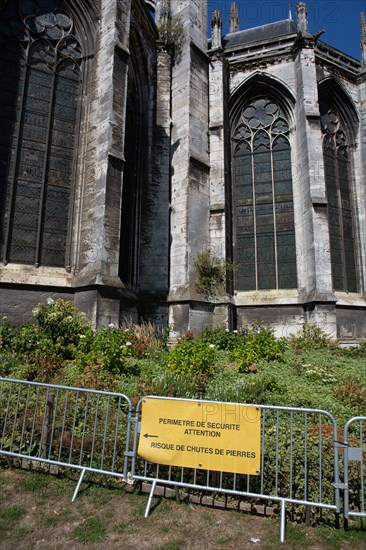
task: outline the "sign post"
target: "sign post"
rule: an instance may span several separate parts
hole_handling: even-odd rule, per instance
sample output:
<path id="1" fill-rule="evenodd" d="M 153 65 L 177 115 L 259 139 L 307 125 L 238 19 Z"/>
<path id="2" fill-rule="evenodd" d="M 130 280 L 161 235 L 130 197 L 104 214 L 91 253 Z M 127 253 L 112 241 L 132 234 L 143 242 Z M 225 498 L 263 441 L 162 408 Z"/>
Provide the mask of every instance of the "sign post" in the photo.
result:
<path id="1" fill-rule="evenodd" d="M 142 417 L 138 453 L 142 458 L 151 462 L 166 465 L 243 474 L 260 475 L 260 438 L 261 415 L 259 407 L 238 404 L 168 399 L 145 398 L 142 402 Z"/>

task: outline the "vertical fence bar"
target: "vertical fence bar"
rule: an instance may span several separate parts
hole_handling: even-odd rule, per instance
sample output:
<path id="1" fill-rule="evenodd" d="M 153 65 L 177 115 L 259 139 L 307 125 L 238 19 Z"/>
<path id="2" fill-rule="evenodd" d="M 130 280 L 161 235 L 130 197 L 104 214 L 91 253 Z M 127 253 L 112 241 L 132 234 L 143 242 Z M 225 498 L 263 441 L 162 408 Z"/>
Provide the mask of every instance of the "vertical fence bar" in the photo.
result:
<path id="1" fill-rule="evenodd" d="M 290 441 L 290 455 L 289 459 L 290 465 L 290 474 L 289 478 L 290 480 L 289 482 L 290 492 L 289 494 L 291 499 L 293 496 L 293 411 L 291 411 L 290 414 L 290 435 L 289 433 Z"/>
<path id="2" fill-rule="evenodd" d="M 279 471 L 278 473 L 279 457 L 279 411 L 277 411 L 276 414 L 276 446 L 275 451 L 276 455 L 275 462 L 275 494 L 277 497 L 278 493 L 278 479 Z"/>
<path id="3" fill-rule="evenodd" d="M 49 441 L 49 447 L 48 460 L 51 460 L 52 452 L 53 441 L 55 429 L 57 413 L 59 394 L 59 390 L 57 387 L 56 392 L 56 399 L 54 399 L 53 406 L 53 415 L 52 420 L 51 433 Z"/>
<path id="4" fill-rule="evenodd" d="M 114 473 L 115 467 L 115 461 L 117 453 L 118 437 L 119 424 L 121 405 L 121 400 L 119 397 L 118 402 L 118 404 L 116 413 L 115 430 L 113 449 L 113 453 L 111 465 L 111 469 Z M 126 433 L 126 444 L 127 442 L 127 435 Z"/>
<path id="5" fill-rule="evenodd" d="M 307 423 L 308 417 L 306 411 L 304 414 L 304 500 L 307 500 L 308 490 L 308 479 L 307 454 L 307 435 L 308 437 L 307 428 Z"/>
<path id="6" fill-rule="evenodd" d="M 336 422 L 333 417 L 332 421 L 333 423 L 333 454 L 334 476 L 334 496 L 336 508 L 336 513 L 340 514 L 340 490 L 339 485 L 340 481 L 339 476 L 339 461 L 338 448 L 336 444 L 337 439 L 338 435 L 338 430 Z"/>
<path id="7" fill-rule="evenodd" d="M 22 450 L 25 431 L 27 417 L 28 409 L 29 397 L 30 391 L 30 387 L 28 384 L 27 390 L 27 394 L 24 412 L 23 417 L 22 429 L 21 434 L 20 444 L 19 446 Z"/>
<path id="8" fill-rule="evenodd" d="M 29 450 L 28 453 L 30 456 L 32 450 L 34 435 L 36 422 L 36 418 L 38 409 L 39 398 L 40 386 L 37 386 L 36 395 L 36 402 L 34 410 L 31 435 L 29 446 Z"/>
<path id="9" fill-rule="evenodd" d="M 280 529 L 280 541 L 281 543 L 285 542 L 285 538 L 286 518 L 286 501 L 283 499 L 281 499 L 281 510 Z"/>
<path id="10" fill-rule="evenodd" d="M 4 424 L 1 443 L 1 448 L 3 448 L 6 430 L 7 424 L 7 420 L 10 406 L 10 402 L 12 390 L 12 383 L 10 383 L 8 393 L 8 398 L 7 402 L 5 415 L 4 420 Z"/>
<path id="11" fill-rule="evenodd" d="M 104 466 L 104 459 L 106 442 L 107 436 L 108 421 L 110 402 L 110 396 L 108 396 L 104 423 L 103 437 L 102 446 L 101 465 L 100 466 L 102 470 Z"/>
<path id="12" fill-rule="evenodd" d="M 135 448 L 133 446 L 131 450 L 131 435 L 132 425 L 134 426 L 134 440 L 135 438 L 135 433 L 137 436 L 138 428 L 138 414 L 133 414 L 131 403 L 129 400 L 128 403 L 127 424 L 126 431 L 126 439 L 125 444 L 124 457 L 123 468 L 124 478 L 127 479 L 128 475 L 129 457 L 132 453 L 132 462 L 135 463 L 135 453 L 131 451 Z M 121 406 L 119 403 L 119 413 L 121 410 Z M 131 467 L 132 470 L 132 464 Z"/>
<path id="13" fill-rule="evenodd" d="M 42 422 L 40 438 L 40 442 L 38 452 L 38 457 L 45 458 L 46 454 L 45 444 L 44 441 L 47 436 L 46 432 L 47 432 L 46 424 L 47 420 L 47 410 L 48 394 L 49 390 L 47 387 L 46 392 L 44 406 L 42 417 Z"/>
<path id="14" fill-rule="evenodd" d="M 262 416 L 261 437 L 261 468 L 260 491 L 263 495 L 264 491 L 264 463 L 265 457 L 264 459 L 265 451 L 265 433 L 266 413 L 266 409 L 262 409 Z"/>
<path id="15" fill-rule="evenodd" d="M 93 433 L 92 444 L 90 460 L 90 467 L 92 466 L 94 455 L 95 439 L 97 427 L 97 424 L 99 409 L 100 396 L 98 393 L 97 398 L 96 408 L 94 416 L 94 424 Z"/>
<path id="16" fill-rule="evenodd" d="M 360 470 L 361 492 L 361 512 L 365 517 L 365 494 L 366 488 L 365 490 L 364 469 L 364 463 L 363 440 L 363 421 L 359 419 L 360 427 L 359 432 L 360 450 L 361 448 L 360 457 Z M 365 421 L 366 419 L 362 419 Z"/>
<path id="17" fill-rule="evenodd" d="M 63 446 L 64 433 L 65 431 L 66 417 L 68 405 L 69 392 L 67 391 L 66 390 L 65 401 L 63 416 L 62 425 L 60 438 L 59 449 L 58 457 L 58 461 L 61 461 L 62 450 Z"/>
<path id="18" fill-rule="evenodd" d="M 12 450 L 13 445 L 14 441 L 14 437 L 16 430 L 17 419 L 19 406 L 20 396 L 20 390 L 21 388 L 19 384 L 17 395 L 17 398 L 15 411 L 14 416 L 13 427 L 11 439 L 11 443 L 10 450 Z"/>
<path id="19" fill-rule="evenodd" d="M 319 476 L 318 474 L 319 482 L 319 502 L 322 502 L 322 467 L 323 445 L 323 430 L 322 421 L 322 417 L 319 413 L 319 446 L 318 444 L 319 452 Z"/>
<path id="20" fill-rule="evenodd" d="M 71 434 L 70 442 L 69 457 L 69 462 L 71 462 L 72 458 L 73 449 L 74 443 L 74 437 L 76 422 L 79 398 L 79 392 L 76 392 L 74 406 L 74 411 L 72 423 Z"/>
<path id="21" fill-rule="evenodd" d="M 84 444 L 86 429 L 88 411 L 89 399 L 89 394 L 87 394 L 85 405 L 84 417 L 82 435 L 80 448 L 79 465 L 81 465 L 82 464 L 84 448 Z"/>

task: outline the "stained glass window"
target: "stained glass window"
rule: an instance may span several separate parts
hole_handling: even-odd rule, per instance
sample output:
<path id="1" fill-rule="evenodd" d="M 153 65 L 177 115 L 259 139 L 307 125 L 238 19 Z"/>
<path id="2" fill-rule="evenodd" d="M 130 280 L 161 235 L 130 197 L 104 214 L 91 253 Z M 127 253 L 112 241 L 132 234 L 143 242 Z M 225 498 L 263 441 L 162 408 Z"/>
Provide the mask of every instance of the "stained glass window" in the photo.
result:
<path id="1" fill-rule="evenodd" d="M 67 244 L 69 212 L 73 185 L 78 115 L 78 100 L 81 82 L 81 51 L 79 43 L 74 35 L 72 19 L 58 9 L 57 3 L 52 0 L 30 0 L 26 2 L 19 2 L 19 7 L 10 2 L 0 18 L 0 62 L 5 78 L 0 80 L 0 107 L 1 111 L 0 148 L 0 225 L 1 261 L 62 267 L 67 265 Z"/>
<path id="2" fill-rule="evenodd" d="M 278 104 L 274 101 L 265 97 L 259 97 L 244 106 L 233 136 L 234 146 L 233 169 L 234 180 L 233 191 L 234 221 L 234 257 L 237 268 L 235 275 L 235 288 L 240 291 L 268 289 L 288 289 L 297 287 L 296 253 L 293 202 L 291 164 L 291 151 L 288 137 L 289 127 L 285 116 Z"/>
<path id="3" fill-rule="evenodd" d="M 334 291 L 358 292 L 357 280 L 355 246 L 353 231 L 352 202 L 350 180 L 349 155 L 349 146 L 346 134 L 342 127 L 341 121 L 336 111 L 329 108 L 328 104 L 321 103 L 321 119 L 323 134 L 323 145 L 324 163 L 328 208 L 328 216 L 333 285 Z"/>

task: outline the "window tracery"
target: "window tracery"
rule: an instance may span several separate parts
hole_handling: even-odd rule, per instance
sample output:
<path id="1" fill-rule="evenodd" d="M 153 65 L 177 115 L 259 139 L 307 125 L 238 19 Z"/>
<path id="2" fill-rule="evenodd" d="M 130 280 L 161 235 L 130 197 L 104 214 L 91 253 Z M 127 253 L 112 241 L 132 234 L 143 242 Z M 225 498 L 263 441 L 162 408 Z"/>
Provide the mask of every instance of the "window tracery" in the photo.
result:
<path id="1" fill-rule="evenodd" d="M 321 106 L 321 122 L 323 134 L 323 147 L 325 176 L 328 205 L 328 212 L 333 288 L 337 291 L 357 292 L 357 280 L 355 246 L 353 231 L 352 200 L 351 193 L 349 147 L 347 136 L 342 127 L 341 120 L 336 112 L 323 102 Z"/>
<path id="2" fill-rule="evenodd" d="M 234 257 L 237 267 L 235 286 L 238 291 L 269 289 L 297 288 L 296 254 L 292 188 L 291 157 L 289 138 L 290 129 L 286 118 L 282 110 L 274 100 L 264 97 L 257 97 L 242 109 L 240 119 L 233 133 L 234 152 L 233 165 L 234 182 L 233 191 L 234 219 Z"/>
<path id="3" fill-rule="evenodd" d="M 1 258 L 4 263 L 10 262 L 61 267 L 67 267 L 67 244 L 69 212 L 73 185 L 78 117 L 78 98 L 80 94 L 82 53 L 80 44 L 75 34 L 72 18 L 60 10 L 55 0 L 27 0 L 9 4 L 0 21 L 0 59 L 4 76 L 0 83 L 0 102 L 2 125 L 0 132 L 0 167 L 1 189 L 0 209 L 1 239 Z"/>

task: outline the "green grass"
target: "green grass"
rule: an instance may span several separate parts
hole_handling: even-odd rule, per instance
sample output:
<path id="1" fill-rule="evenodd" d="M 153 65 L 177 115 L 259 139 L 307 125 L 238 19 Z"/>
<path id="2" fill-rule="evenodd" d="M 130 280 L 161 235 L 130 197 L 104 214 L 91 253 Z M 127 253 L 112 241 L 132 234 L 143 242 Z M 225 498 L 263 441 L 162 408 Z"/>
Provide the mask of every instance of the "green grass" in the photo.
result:
<path id="1" fill-rule="evenodd" d="M 107 533 L 101 519 L 93 517 L 85 520 L 73 530 L 72 535 L 75 540 L 84 544 L 100 542 L 105 540 Z"/>
<path id="2" fill-rule="evenodd" d="M 50 476 L 46 474 L 38 472 L 32 472 L 28 474 L 30 475 L 25 476 L 22 481 L 22 485 L 25 490 L 31 492 L 38 492 L 44 494 L 50 482 Z"/>
<path id="3" fill-rule="evenodd" d="M 26 509 L 22 507 L 16 506 L 6 506 L 0 510 L 0 533 L 14 527 L 14 525 L 18 523 L 26 514 Z"/>
<path id="4" fill-rule="evenodd" d="M 329 543 L 331 550 L 340 550 L 346 546 L 356 546 L 364 544 L 364 548 L 366 548 L 366 528 L 362 525 L 361 521 L 354 523 L 351 528 L 347 530 L 343 529 L 338 529 L 328 526 L 318 526 L 315 530 L 317 535 L 322 542 Z"/>
<path id="5" fill-rule="evenodd" d="M 47 508 L 36 498 L 37 492 L 24 490 L 24 480 L 29 478 L 33 487 L 36 472 L 0 469 L 0 476 L 3 490 L 0 496 L 0 546 L 6 550 L 37 547 L 37 541 L 47 541 L 50 548 L 71 548 L 78 543 L 86 547 L 107 548 L 113 550 L 120 548 L 150 548 L 154 550 L 180 550 L 184 548 L 236 550 L 240 548 L 258 547 L 264 550 L 343 550 L 347 548 L 366 550 L 366 533 L 361 521 L 352 520 L 348 531 L 322 524 L 309 528 L 291 521 L 287 522 L 285 543 L 281 544 L 279 540 L 279 518 L 266 518 L 234 511 L 205 507 L 198 505 L 177 504 L 174 499 L 161 499 L 146 521 L 143 517 L 148 495 L 125 493 L 122 488 L 96 487 L 90 486 L 83 496 L 71 504 L 69 490 L 70 480 L 57 478 L 49 474 L 49 482 L 47 486 Z M 63 480 L 66 488 L 63 495 L 59 493 Z M 252 537 L 260 540 L 258 545 L 249 542 Z"/>
<path id="6" fill-rule="evenodd" d="M 183 540 L 179 540 L 174 542 L 169 542 L 165 544 L 163 544 L 160 548 L 160 550 L 180 550 L 184 547 L 185 543 L 185 541 Z"/>

